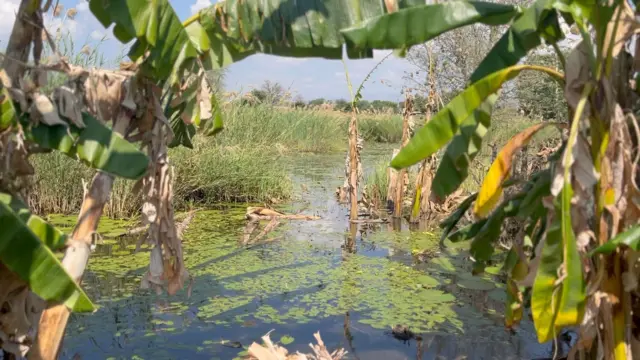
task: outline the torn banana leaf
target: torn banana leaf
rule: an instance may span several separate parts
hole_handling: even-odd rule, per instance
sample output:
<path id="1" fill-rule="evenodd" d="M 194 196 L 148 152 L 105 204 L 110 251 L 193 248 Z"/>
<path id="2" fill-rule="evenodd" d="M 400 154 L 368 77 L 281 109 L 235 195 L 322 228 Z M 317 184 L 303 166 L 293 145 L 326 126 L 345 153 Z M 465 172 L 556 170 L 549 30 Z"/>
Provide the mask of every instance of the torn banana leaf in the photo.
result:
<path id="1" fill-rule="evenodd" d="M 0 198 L 0 222 L 2 226 L 0 233 L 0 261 L 29 285 L 30 289 L 41 298 L 47 301 L 63 303 L 72 310 L 80 312 L 94 310 L 94 306 L 84 292 L 65 270 L 60 262 L 52 252 L 38 236 L 29 227 L 23 220 L 25 214 L 19 215 L 10 206 L 11 201 L 10 196 L 3 194 Z"/>
<path id="2" fill-rule="evenodd" d="M 433 183 L 433 190 L 436 196 L 442 199 L 456 191 L 468 176 L 468 169 L 474 159 L 481 149 L 482 145 L 482 139 L 486 134 L 490 126 L 493 107 L 498 97 L 496 94 L 490 96 L 461 124 L 459 132 L 447 147 L 439 165 Z"/>
<path id="3" fill-rule="evenodd" d="M 391 166 L 397 169 L 406 168 L 437 152 L 441 147 L 448 143 L 457 132 L 461 124 L 491 96 L 499 90 L 505 82 L 514 78 L 523 70 L 539 70 L 538 68 L 527 65 L 516 65 L 491 74 L 471 85 L 454 98 L 425 125 L 421 128 L 409 142 L 392 160 Z M 441 179 L 446 182 L 450 179 Z"/>
<path id="4" fill-rule="evenodd" d="M 620 246 L 625 246 L 630 248 L 636 251 L 640 251 L 640 225 L 636 225 L 623 232 L 617 235 L 612 239 L 608 242 L 602 245 L 590 252 L 589 256 L 592 256 L 596 254 L 610 254 L 615 251 L 616 248 Z"/>
<path id="5" fill-rule="evenodd" d="M 83 113 L 83 121 L 86 127 L 81 129 L 73 125 L 66 126 L 62 125 L 49 126 L 44 124 L 32 125 L 27 119 L 23 119 L 23 126 L 27 129 L 26 134 L 28 139 L 47 149 L 57 150 L 75 159 L 79 160 L 88 166 L 117 176 L 135 180 L 143 176 L 147 169 L 149 158 L 139 149 L 104 124 L 87 113 Z"/>
<path id="6" fill-rule="evenodd" d="M 419 6 L 372 18 L 361 24 L 341 31 L 348 44 L 356 48 L 395 49 L 407 48 L 413 45 L 424 43 L 448 31 L 468 25 L 479 23 L 489 25 L 503 25 L 509 23 L 514 16 L 518 14 L 518 9 L 514 6 L 487 2 L 473 1 L 450 1 L 439 4 Z"/>
<path id="7" fill-rule="evenodd" d="M 43 219 L 31 213 L 27 206 L 19 199 L 8 194 L 0 192 L 0 201 L 11 208 L 11 209 L 31 230 L 40 240 L 43 243 L 53 251 L 61 249 L 65 246 L 67 239 L 67 235 Z"/>

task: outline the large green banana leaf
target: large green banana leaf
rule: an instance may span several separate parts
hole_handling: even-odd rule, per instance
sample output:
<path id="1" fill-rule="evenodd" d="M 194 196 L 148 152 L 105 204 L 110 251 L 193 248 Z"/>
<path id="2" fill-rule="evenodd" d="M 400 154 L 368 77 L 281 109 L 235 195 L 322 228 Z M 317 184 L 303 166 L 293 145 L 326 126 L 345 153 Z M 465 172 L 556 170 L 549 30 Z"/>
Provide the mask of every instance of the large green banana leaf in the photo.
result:
<path id="1" fill-rule="evenodd" d="M 63 303 L 74 311 L 93 311 L 94 307 L 85 293 L 63 268 L 61 263 L 38 235 L 43 233 L 35 234 L 23 220 L 25 216 L 24 211 L 19 210 L 23 214 L 19 215 L 15 212 L 10 204 L 14 203 L 9 195 L 1 194 L 0 199 L 0 224 L 2 224 L 2 231 L 0 231 L 0 261 L 27 283 L 32 291 L 44 300 Z"/>
<path id="2" fill-rule="evenodd" d="M 105 28 L 115 23 L 114 36 L 123 43 L 127 43 L 134 39 L 138 40 L 131 49 L 129 55 L 135 61 L 149 49 L 150 53 L 145 63 L 146 67 L 156 79 L 162 80 L 171 78 L 170 83 L 177 81 L 180 69 L 184 67 L 186 61 L 192 60 L 199 55 L 192 38 L 186 31 L 180 20 L 167 0 L 144 1 L 136 0 L 90 0 L 89 8 Z"/>
<path id="3" fill-rule="evenodd" d="M 91 167 L 114 175 L 130 179 L 137 179 L 143 176 L 146 171 L 149 161 L 146 155 L 135 146 L 113 131 L 105 125 L 87 113 L 83 113 L 83 121 L 86 127 L 81 129 L 73 125 L 66 126 L 62 125 L 49 126 L 44 124 L 30 125 L 28 121 L 24 121 L 24 127 L 31 130 L 26 132 L 28 138 L 46 149 L 54 149 L 79 160 Z"/>
<path id="4" fill-rule="evenodd" d="M 63 248 L 67 240 L 67 236 L 62 232 L 38 216 L 32 214 L 26 205 L 19 199 L 8 194 L 0 192 L 0 202 L 1 202 L 9 206 L 12 210 L 31 230 L 46 246 L 55 251 Z"/>
<path id="5" fill-rule="evenodd" d="M 497 92 L 505 82 L 517 76 L 523 70 L 536 68 L 528 65 L 516 65 L 491 74 L 471 85 L 454 98 L 427 123 L 416 134 L 402 150 L 392 159 L 391 166 L 397 169 L 405 168 L 412 165 L 433 154 L 446 144 L 457 133 L 461 123 L 472 115 L 489 97 Z"/>
<path id="6" fill-rule="evenodd" d="M 506 24 L 519 12 L 515 6 L 475 1 L 449 1 L 440 4 L 430 5 L 424 5 L 372 18 L 361 24 L 341 31 L 348 44 L 357 48 L 369 48 L 384 49 L 407 48 L 414 45 L 426 42 L 448 31 L 475 23 L 480 23 L 490 25 L 501 25 Z"/>
<path id="7" fill-rule="evenodd" d="M 541 44 L 541 39 L 545 38 L 549 41 L 554 42 L 559 40 L 563 37 L 558 24 L 557 14 L 551 7 L 553 2 L 549 0 L 538 0 L 518 17 L 483 60 L 472 75 L 470 81 L 474 83 L 492 73 L 516 64 L 532 50 Z M 491 108 L 487 102 L 484 107 L 489 108 L 482 111 L 477 111 L 471 116 L 465 120 L 464 124 L 448 146 L 443 159 L 438 168 L 434 182 L 434 192 L 441 198 L 454 192 L 466 178 L 468 174 L 468 168 L 481 148 L 483 139 L 490 125 Z"/>
<path id="8" fill-rule="evenodd" d="M 200 11 L 200 21 L 213 43 L 220 41 L 227 47 L 229 53 L 236 61 L 252 53 L 260 52 L 286 56 L 307 57 L 341 58 L 344 39 L 339 31 L 359 24 L 368 19 L 387 13 L 383 0 L 363 0 L 355 2 L 348 0 L 301 1 L 296 2 L 281 0 L 227 0 Z M 346 44 L 349 57 L 370 57 L 372 53 L 370 48 L 365 47 L 355 48 Z M 425 1 L 415 0 L 397 1 L 398 9 L 422 5 Z"/>
<path id="9" fill-rule="evenodd" d="M 495 94 L 488 97 L 461 125 L 459 133 L 453 139 L 447 147 L 436 172 L 432 189 L 438 197 L 443 198 L 457 190 L 457 189 L 468 176 L 468 168 L 482 147 L 482 140 L 488 130 L 491 123 L 491 115 L 495 101 L 499 98 Z"/>

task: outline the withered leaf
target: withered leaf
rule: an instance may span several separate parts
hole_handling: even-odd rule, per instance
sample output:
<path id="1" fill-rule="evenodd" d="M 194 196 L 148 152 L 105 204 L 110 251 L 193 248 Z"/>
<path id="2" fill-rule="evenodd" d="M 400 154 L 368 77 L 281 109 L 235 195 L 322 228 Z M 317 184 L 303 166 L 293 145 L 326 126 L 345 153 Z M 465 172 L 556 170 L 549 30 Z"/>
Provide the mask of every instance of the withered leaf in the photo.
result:
<path id="1" fill-rule="evenodd" d="M 44 95 L 39 93 L 35 93 L 33 97 L 33 103 L 31 111 L 33 113 L 35 110 L 40 116 L 40 120 L 47 125 L 51 126 L 56 125 L 63 125 L 67 126 L 67 123 L 59 117 L 57 109 L 48 97 Z"/>

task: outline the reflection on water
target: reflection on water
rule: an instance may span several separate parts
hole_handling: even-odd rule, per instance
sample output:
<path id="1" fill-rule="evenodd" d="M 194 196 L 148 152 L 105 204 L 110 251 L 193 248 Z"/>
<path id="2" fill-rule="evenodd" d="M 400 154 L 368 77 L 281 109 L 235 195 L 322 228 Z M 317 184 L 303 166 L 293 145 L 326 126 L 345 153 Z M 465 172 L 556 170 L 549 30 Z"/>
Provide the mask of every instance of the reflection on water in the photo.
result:
<path id="1" fill-rule="evenodd" d="M 129 359 L 231 359 L 243 356 L 243 349 L 272 329 L 271 338 L 288 344 L 287 349 L 307 352 L 314 333 L 319 330 L 328 348 L 345 347 L 351 359 L 526 359 L 550 357 L 551 345 L 537 345 L 531 323 L 527 321 L 513 334 L 503 329 L 501 316 L 504 300 L 498 267 L 492 267 L 482 278 L 469 275 L 463 244 L 439 250 L 437 229 L 390 231 L 387 224 L 364 228 L 348 224 L 347 209 L 335 201 L 332 190 L 341 183 L 343 156 L 301 155 L 289 162 L 293 179 L 299 184 L 295 200 L 282 208 L 288 212 L 302 212 L 322 216 L 320 221 L 288 221 L 273 232 L 279 240 L 247 249 L 239 245 L 243 234 L 245 206 L 223 206 L 219 209 L 198 212 L 185 235 L 185 261 L 196 282 L 190 299 L 183 292 L 171 298 L 139 290 L 139 281 L 148 263 L 148 249 L 135 253 L 136 238 L 117 238 L 122 231 L 106 221 L 101 230 L 109 234 L 97 248 L 84 281 L 87 291 L 101 308 L 93 315 L 74 314 L 67 331 L 62 358 L 68 359 L 78 354 L 84 359 L 124 358 Z M 396 340 L 388 331 L 397 324 L 407 325 L 416 336 L 406 341 Z M 363 162 L 366 169 L 391 152 L 384 149 L 377 152 L 365 152 Z M 64 224 L 64 217 L 54 220 Z"/>

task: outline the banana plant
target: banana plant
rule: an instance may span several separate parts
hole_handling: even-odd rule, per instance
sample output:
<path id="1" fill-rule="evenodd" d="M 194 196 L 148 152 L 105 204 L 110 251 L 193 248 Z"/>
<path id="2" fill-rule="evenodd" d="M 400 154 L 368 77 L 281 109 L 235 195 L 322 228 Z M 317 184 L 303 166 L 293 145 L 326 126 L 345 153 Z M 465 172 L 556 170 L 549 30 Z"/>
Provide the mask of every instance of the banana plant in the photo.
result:
<path id="1" fill-rule="evenodd" d="M 521 320 L 523 304 L 530 303 L 539 342 L 554 340 L 565 327 L 578 326 L 580 338 L 572 353 L 594 354 L 599 351 L 612 359 L 638 358 L 638 339 L 625 329 L 638 321 L 637 315 L 628 311 L 637 300 L 638 282 L 629 283 L 629 277 L 636 278 L 638 271 L 633 265 L 638 257 L 638 217 L 639 211 L 637 134 L 638 123 L 628 99 L 636 94 L 628 82 L 627 64 L 632 54 L 622 51 L 640 27 L 628 1 L 599 2 L 539 0 L 530 7 L 514 15 L 509 28 L 470 77 L 468 86 L 426 124 L 390 163 L 396 169 L 406 168 L 448 145 L 435 182 L 447 183 L 433 187 L 436 196 L 443 197 L 455 191 L 461 184 L 480 146 L 483 135 L 490 130 L 490 105 L 506 82 L 524 71 L 537 71 L 556 79 L 564 89 L 571 115 L 565 124 L 536 124 L 513 137 L 500 152 L 484 179 L 479 192 L 461 204 L 461 208 L 443 222 L 443 240 L 470 241 L 475 272 L 482 272 L 487 263 L 496 261 L 496 248 L 501 226 L 507 217 L 515 216 L 524 221 L 523 231 L 514 241 L 505 266 L 508 278 L 505 324 L 512 328 Z M 433 26 L 417 26 L 419 17 L 417 8 L 380 16 L 343 32 L 353 45 L 403 49 L 438 36 Z M 554 125 L 568 130 L 569 135 L 558 152 L 549 158 L 548 166 L 511 195 L 505 196 L 503 190 L 510 178 L 512 158 L 541 128 Z M 565 68 L 563 73 L 540 66 L 516 65 L 542 43 L 557 49 L 563 37 L 559 24 L 561 18 L 579 29 L 582 39 L 566 60 L 560 51 L 556 52 Z M 475 214 L 477 221 L 454 231 L 459 220 L 468 209 Z M 434 15 L 442 11 L 441 5 L 431 13 L 421 8 L 421 17 L 446 20 L 450 17 Z M 494 19 L 481 13 L 478 22 L 490 23 Z M 600 330 L 604 334 L 597 343 L 593 339 Z"/>
<path id="2" fill-rule="evenodd" d="M 181 144 L 188 147 L 197 128 L 211 135 L 222 129 L 220 109 L 204 74 L 259 52 L 283 56 L 341 58 L 344 45 L 350 58 L 372 57 L 372 49 L 398 49 L 398 53 L 457 28 L 477 24 L 510 26 L 469 79 L 469 85 L 416 134 L 390 164 L 397 169 L 408 167 L 448 145 L 435 182 L 454 180 L 447 186 L 434 186 L 435 195 L 442 197 L 454 191 L 462 182 L 490 124 L 491 109 L 503 85 L 524 71 L 538 71 L 562 83 L 571 115 L 567 122 L 569 135 L 557 155 L 549 158 L 549 167 L 531 177 L 514 195 L 504 197 L 503 189 L 509 185 L 511 158 L 543 125 L 532 127 L 515 136 L 501 151 L 478 192 L 445 222 L 444 237 L 458 241 L 470 240 L 475 272 L 481 272 L 496 256 L 495 248 L 501 224 L 509 217 L 521 217 L 525 224 L 522 238 L 516 239 L 505 264 L 508 276 L 506 326 L 517 326 L 528 293 L 539 341 L 553 340 L 564 327 L 580 326 L 581 339 L 574 351 L 595 353 L 593 335 L 603 328 L 602 349 L 608 358 L 634 358 L 638 340 L 627 329 L 636 321 L 636 312 L 628 311 L 637 300 L 637 271 L 632 260 L 636 259 L 639 192 L 637 184 L 637 152 L 631 135 L 637 123 L 627 100 L 632 92 L 626 80 L 624 46 L 639 27 L 627 1 L 591 2 L 580 0 L 539 0 L 524 10 L 514 6 L 472 1 L 452 1 L 428 6 L 422 1 L 333 0 L 309 2 L 226 0 L 204 9 L 182 24 L 167 0 L 144 2 L 129 0 L 90 0 L 90 10 L 105 27 L 115 24 L 113 33 L 122 43 L 136 39 L 129 56 L 133 62 L 116 74 L 118 88 L 103 87 L 99 93 L 112 98 L 65 102 L 39 97 L 36 91 L 46 78 L 38 75 L 49 70 L 39 64 L 42 36 L 25 36 L 34 23 L 43 29 L 41 1 L 22 0 L 4 66 L 11 81 L 2 81 L 0 127 L 3 143 L 2 164 L 13 164 L 2 172 L 2 192 L 13 199 L 21 193 L 14 180 L 30 172 L 27 157 L 35 150 L 58 150 L 104 172 L 94 178 L 81 218 L 72 239 L 83 240 L 96 228 L 101 211 L 95 210 L 105 192 L 92 193 L 92 189 L 108 189 L 114 175 L 135 178 L 152 176 L 166 160 L 166 146 Z M 72 276 L 51 258 L 47 243 L 29 224 L 42 223 L 5 204 L 1 213 L 11 228 L 0 244 L 0 258 L 42 298 L 79 309 L 90 309 L 83 295 L 68 279 L 79 280 L 87 260 Z M 578 28 L 583 39 L 567 59 L 560 59 L 566 66 L 563 73 L 540 66 L 517 64 L 543 43 L 556 47 L 563 37 L 559 24 L 561 18 Z M 42 260 L 63 290 L 52 291 L 33 268 L 10 262 L 16 237 L 29 239 L 33 265 Z M 41 330 L 33 357 L 54 358 L 61 339 L 54 332 Z M 53 308 L 43 315 L 63 329 L 69 314 L 67 307 Z M 144 139 L 148 133 L 158 134 L 153 143 L 143 142 L 148 157 L 138 155 L 127 139 Z M 32 41 L 35 69 L 29 71 L 35 87 L 19 81 L 25 74 Z M 456 230 L 458 219 L 469 209 L 479 218 L 475 223 Z M 61 69 L 77 81 L 80 73 L 61 62 Z M 125 158 L 135 158 L 135 169 L 122 166 Z M 181 286 L 182 272 L 178 273 L 174 286 Z M 94 118 L 103 125 L 113 120 L 113 127 L 95 125 Z M 66 241 L 71 250 L 78 242 Z"/>

